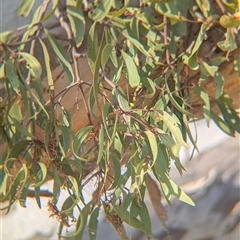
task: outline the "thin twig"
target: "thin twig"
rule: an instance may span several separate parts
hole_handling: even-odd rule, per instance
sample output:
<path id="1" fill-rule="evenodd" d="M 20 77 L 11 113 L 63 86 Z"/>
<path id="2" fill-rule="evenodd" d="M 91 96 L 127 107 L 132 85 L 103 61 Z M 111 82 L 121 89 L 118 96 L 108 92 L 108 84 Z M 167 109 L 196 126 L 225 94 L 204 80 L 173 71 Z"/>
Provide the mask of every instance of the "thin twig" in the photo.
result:
<path id="1" fill-rule="evenodd" d="M 168 43 L 167 37 L 168 37 L 167 21 L 167 18 L 164 14 L 163 21 L 165 23 L 164 30 L 164 44 L 167 45 Z M 170 63 L 170 55 L 168 47 L 166 50 L 166 59 L 168 66 Z"/>
<path id="2" fill-rule="evenodd" d="M 66 21 L 65 21 L 58 8 L 55 11 L 55 16 L 60 19 L 59 20 L 61 26 L 66 32 L 71 45 L 72 51 L 72 56 L 76 79 L 75 80 L 76 82 L 79 86 L 80 93 L 82 98 L 87 115 L 88 116 L 89 124 L 92 125 L 92 123 L 90 111 L 82 86 L 82 80 L 81 82 L 78 66 L 77 59 L 78 58 L 74 56 L 77 54 L 75 46 L 75 42 L 73 40 L 72 32 L 69 26 Z M 78 103 L 78 98 L 76 98 L 76 103 Z M 62 99 L 63 95 L 61 98 Z"/>

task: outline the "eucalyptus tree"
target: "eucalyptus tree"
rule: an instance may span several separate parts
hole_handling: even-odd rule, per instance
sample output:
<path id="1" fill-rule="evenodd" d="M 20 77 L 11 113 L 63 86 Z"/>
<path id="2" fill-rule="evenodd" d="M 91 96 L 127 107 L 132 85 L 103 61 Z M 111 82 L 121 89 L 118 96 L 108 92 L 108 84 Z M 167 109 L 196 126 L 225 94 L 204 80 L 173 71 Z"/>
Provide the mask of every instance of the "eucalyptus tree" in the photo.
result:
<path id="1" fill-rule="evenodd" d="M 239 131 L 238 107 L 240 66 L 239 43 L 240 6 L 239 1 L 200 0 L 166 1 L 145 0 L 139 1 L 126 1 L 107 0 L 95 1 L 65 0 L 46 0 L 40 3 L 32 0 L 23 0 L 18 9 L 19 16 L 26 17 L 31 13 L 33 17 L 26 26 L 0 33 L 0 49 L 1 57 L 0 74 L 1 78 L 0 119 L 1 127 L 0 192 L 1 202 L 7 202 L 6 209 L 8 213 L 15 201 L 25 208 L 30 191 L 34 191 L 37 204 L 41 208 L 41 199 L 46 194 L 40 190 L 45 181 L 53 180 L 52 188 L 48 193 L 50 214 L 60 221 L 59 236 L 64 235 L 61 230 L 70 226 L 75 220 L 76 230 L 72 236 L 80 240 L 84 229 L 88 226 L 90 239 L 96 239 L 99 212 L 102 210 L 121 238 L 128 239 L 123 222 L 143 232 L 150 238 L 152 234 L 151 221 L 144 197 L 147 190 L 154 208 L 162 224 L 166 228 L 167 215 L 161 203 L 162 195 L 170 205 L 173 197 L 194 206 L 194 202 L 170 177 L 171 162 L 175 164 L 180 174 L 184 175 L 184 169 L 179 155 L 181 148 L 187 148 L 189 141 L 197 151 L 197 143 L 189 128 L 189 122 L 205 118 L 208 125 L 213 120 L 223 132 L 231 136 Z M 97 185 L 89 202 L 84 199 L 83 191 L 91 180 Z M 58 200 L 64 190 L 69 194 L 62 206 L 58 206 Z"/>

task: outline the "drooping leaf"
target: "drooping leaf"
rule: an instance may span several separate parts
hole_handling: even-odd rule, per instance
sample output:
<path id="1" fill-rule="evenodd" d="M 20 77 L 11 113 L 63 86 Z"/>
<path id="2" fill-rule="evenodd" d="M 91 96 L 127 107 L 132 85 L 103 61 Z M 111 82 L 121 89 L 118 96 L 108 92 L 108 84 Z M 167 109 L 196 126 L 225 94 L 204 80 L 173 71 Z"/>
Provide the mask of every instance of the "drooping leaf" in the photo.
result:
<path id="1" fill-rule="evenodd" d="M 102 69 L 105 69 L 105 66 L 108 60 L 112 53 L 113 47 L 111 44 L 106 44 L 103 49 L 101 57 L 101 63 Z"/>
<path id="2" fill-rule="evenodd" d="M 156 161 L 158 154 L 158 150 L 157 141 L 155 136 L 154 133 L 150 132 L 152 131 L 146 130 L 148 131 L 144 131 L 144 133 L 147 137 L 149 143 L 149 147 L 150 147 L 153 158 L 153 162 L 152 165 L 154 165 Z"/>
<path id="3" fill-rule="evenodd" d="M 90 211 L 90 206 L 91 206 L 89 202 L 88 204 L 84 206 L 84 207 L 81 211 L 79 215 L 76 227 L 76 229 L 75 233 L 69 236 L 64 236 L 64 238 L 74 238 L 76 240 L 82 240 L 82 238 L 83 232 L 87 222 L 89 213 Z"/>
<path id="4" fill-rule="evenodd" d="M 19 85 L 19 80 L 14 68 L 14 66 L 12 62 L 12 59 L 8 59 L 5 64 L 6 77 L 7 77 L 11 84 L 14 90 L 18 93 L 19 89 L 18 90 L 20 83 Z"/>
<path id="5" fill-rule="evenodd" d="M 158 112 L 159 116 L 164 122 L 169 129 L 175 137 L 176 141 L 178 145 L 177 147 L 179 151 L 181 146 L 188 147 L 187 143 L 183 140 L 183 137 L 178 123 L 177 122 L 171 115 L 164 111 L 160 110 Z"/>
<path id="6" fill-rule="evenodd" d="M 68 176 L 68 178 L 71 183 L 72 187 L 71 188 L 76 197 L 80 197 L 79 192 L 79 188 L 78 184 L 76 180 L 73 176 Z"/>
<path id="7" fill-rule="evenodd" d="M 24 136 L 25 136 L 29 137 L 33 139 L 34 138 L 32 134 L 26 129 L 27 128 L 23 126 L 17 119 L 13 118 L 12 119 L 13 122 L 16 127 L 17 131 L 18 131 Z"/>
<path id="8" fill-rule="evenodd" d="M 69 79 L 69 82 L 72 83 L 74 82 L 74 76 L 70 62 L 69 58 L 66 53 L 66 52 L 60 44 L 46 28 L 44 28 L 44 31 L 55 53 L 61 63 L 63 68 L 67 74 Z"/>
<path id="9" fill-rule="evenodd" d="M 129 225 L 143 232 L 147 235 L 149 234 L 145 229 L 143 225 L 143 222 L 142 222 L 136 218 L 132 217 L 130 213 L 121 207 L 119 206 L 114 205 L 113 207 L 117 214 L 121 219 L 123 221 Z"/>
<path id="10" fill-rule="evenodd" d="M 101 207 L 96 207 L 93 211 L 90 218 L 88 226 L 89 238 L 90 240 L 94 240 L 96 239 L 97 231 L 98 223 L 98 219 L 100 208 Z"/>
<path id="11" fill-rule="evenodd" d="M 82 12 L 81 8 L 75 9 L 77 8 L 67 5 L 67 12 L 69 20 L 71 24 L 71 29 L 72 27 L 73 34 L 75 38 L 77 48 L 78 47 L 80 47 L 84 38 L 85 28 L 85 19 Z"/>
<path id="12" fill-rule="evenodd" d="M 131 87 L 137 87 L 140 82 L 140 76 L 139 76 L 137 68 L 134 62 L 130 56 L 126 53 L 123 50 L 122 52 L 122 56 L 125 62 L 125 65 L 127 69 L 128 76 L 128 80 Z"/>
<path id="13" fill-rule="evenodd" d="M 31 11 L 33 6 L 35 2 L 35 0 L 22 0 L 22 1 L 18 8 L 18 12 L 19 16 L 27 17 Z"/>
<path id="14" fill-rule="evenodd" d="M 87 50 L 88 48 L 87 56 L 88 62 L 91 69 L 92 73 L 94 72 L 94 68 L 97 56 L 98 42 L 98 33 L 96 28 L 97 24 L 98 23 L 94 22 L 91 27 L 89 31 L 88 39 L 88 43 Z"/>
<path id="15" fill-rule="evenodd" d="M 234 136 L 234 129 L 230 126 L 228 122 L 225 121 L 221 118 L 215 113 L 211 110 L 211 117 L 215 123 L 222 131 L 231 136 Z"/>
<path id="16" fill-rule="evenodd" d="M 149 213 L 149 212 L 146 205 L 144 201 L 141 202 L 140 213 L 140 218 L 142 222 L 145 234 L 149 239 L 152 235 L 152 228 L 151 219 Z"/>
<path id="17" fill-rule="evenodd" d="M 81 147 L 84 142 L 84 141 L 88 135 L 91 131 L 93 127 L 94 126 L 87 126 L 83 128 L 75 134 L 75 136 L 73 140 L 73 153 L 75 157 L 81 160 L 84 160 L 80 157 L 79 152 L 81 153 Z"/>
<path id="18" fill-rule="evenodd" d="M 45 164 L 41 162 L 38 162 L 38 164 L 40 167 L 40 169 L 37 175 L 38 176 L 37 179 L 38 177 L 38 182 L 35 183 L 34 186 L 36 188 L 41 186 L 44 182 L 47 175 L 47 168 Z"/>
<path id="19" fill-rule="evenodd" d="M 24 140 L 17 142 L 11 149 L 11 150 L 9 154 L 9 158 L 16 158 L 20 156 L 25 149 L 26 151 L 26 149 L 32 141 L 30 140 Z"/>
<path id="20" fill-rule="evenodd" d="M 203 111 L 205 118 L 207 122 L 207 126 L 209 127 L 211 117 L 210 112 L 210 102 L 208 94 L 206 93 L 204 89 L 199 87 L 195 87 L 194 90 L 200 97 L 204 103 L 203 107 Z"/>
<path id="21" fill-rule="evenodd" d="M 27 69 L 28 67 L 31 75 L 32 75 L 33 79 L 34 80 L 35 80 L 39 79 L 42 73 L 42 68 L 38 60 L 32 55 L 26 52 L 19 52 L 19 55 L 23 57 L 27 64 Z"/>
<path id="22" fill-rule="evenodd" d="M 215 98 L 218 99 L 221 95 L 223 92 L 224 82 L 224 78 L 221 73 L 217 72 L 216 72 L 214 76 L 214 80 L 216 84 L 216 91 Z"/>
<path id="23" fill-rule="evenodd" d="M 54 90 L 54 84 L 53 80 L 52 73 L 50 65 L 50 59 L 47 48 L 45 44 L 41 39 L 40 37 L 39 41 L 43 50 L 43 53 L 45 65 L 46 68 L 47 78 L 49 90 L 52 91 Z"/>
<path id="24" fill-rule="evenodd" d="M 240 119 L 238 115 L 234 109 L 230 106 L 231 102 L 230 96 L 225 93 L 224 93 L 217 99 L 217 103 L 219 108 L 221 112 L 223 117 L 226 121 L 233 129 L 239 133 L 240 133 Z"/>

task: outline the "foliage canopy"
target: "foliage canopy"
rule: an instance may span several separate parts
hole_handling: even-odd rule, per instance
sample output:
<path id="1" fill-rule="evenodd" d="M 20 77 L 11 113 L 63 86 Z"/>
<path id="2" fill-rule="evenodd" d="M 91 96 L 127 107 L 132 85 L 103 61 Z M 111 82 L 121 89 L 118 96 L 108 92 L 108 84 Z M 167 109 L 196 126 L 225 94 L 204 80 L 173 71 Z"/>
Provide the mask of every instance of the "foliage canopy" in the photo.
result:
<path id="1" fill-rule="evenodd" d="M 240 1 L 212 1 L 208 0 L 158 1 L 153 0 L 133 1 L 104 0 L 100 1 L 61 0 L 46 0 L 41 4 L 32 0 L 23 0 L 18 10 L 19 16 L 26 17 L 34 11 L 32 21 L 25 27 L 0 33 L 0 51 L 1 55 L 0 76 L 1 80 L 0 119 L 1 142 L 0 197 L 2 202 L 8 201 L 7 212 L 17 200 L 24 208 L 30 190 L 34 191 L 37 204 L 41 207 L 41 186 L 45 181 L 53 179 L 53 186 L 49 206 L 52 216 L 56 216 L 60 223 L 59 236 L 63 236 L 62 229 L 69 226 L 76 216 L 76 232 L 71 236 L 81 240 L 84 227 L 88 224 L 90 240 L 96 238 L 99 211 L 103 210 L 121 238 L 128 239 L 123 222 L 145 233 L 147 237 L 152 237 L 151 222 L 144 198 L 147 188 L 156 213 L 164 226 L 167 219 L 166 213 L 160 203 L 162 192 L 169 205 L 173 196 L 193 206 L 194 204 L 190 197 L 182 191 L 170 177 L 169 173 L 172 160 L 182 176 L 184 169 L 178 155 L 182 147 L 188 147 L 187 138 L 197 150 L 196 142 L 189 128 L 189 121 L 194 120 L 202 111 L 208 125 L 211 119 L 227 134 L 234 136 L 235 132 L 239 132 L 239 119 L 237 113 L 231 106 L 232 100 L 225 90 L 224 85 L 226 80 L 220 69 L 223 63 L 229 61 L 236 76 L 240 75 L 240 59 L 237 54 L 239 43 Z M 89 202 L 85 201 L 83 192 L 91 179 L 96 183 L 96 188 Z M 59 211 L 57 204 L 62 191 L 67 191 L 69 195 Z M 213 79 L 213 97 L 203 85 L 209 78 Z M 199 98 L 201 108 L 194 108 L 192 101 L 194 94 Z M 213 104 L 217 105 L 218 111 L 212 109 Z M 195 73 L 199 74 L 190 82 Z M 233 81 L 240 81 L 237 76 Z"/>

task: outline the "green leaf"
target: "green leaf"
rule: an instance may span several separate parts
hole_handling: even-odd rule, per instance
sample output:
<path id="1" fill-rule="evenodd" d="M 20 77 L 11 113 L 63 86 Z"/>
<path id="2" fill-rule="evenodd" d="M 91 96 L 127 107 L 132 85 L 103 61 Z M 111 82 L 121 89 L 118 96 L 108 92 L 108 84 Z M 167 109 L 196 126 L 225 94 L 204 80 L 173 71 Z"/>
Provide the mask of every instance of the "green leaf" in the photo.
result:
<path id="1" fill-rule="evenodd" d="M 175 184 L 173 180 L 170 179 L 170 183 L 172 187 L 171 191 L 173 195 L 175 195 L 179 200 L 188 204 L 192 206 L 195 206 L 195 204 L 190 197 Z"/>
<path id="2" fill-rule="evenodd" d="M 78 200 L 77 198 L 72 195 L 70 195 L 64 202 L 61 208 L 61 213 L 63 213 L 67 215 L 68 216 L 73 217 L 73 210 L 76 205 L 76 204 Z"/>
<path id="3" fill-rule="evenodd" d="M 35 198 L 39 208 L 41 209 L 41 205 L 40 192 L 40 187 L 35 187 L 34 190 Z"/>
<path id="4" fill-rule="evenodd" d="M 108 15 L 111 15 L 115 17 L 120 17 L 122 14 L 123 16 L 123 14 L 126 10 L 129 4 L 130 0 L 125 0 L 124 3 L 123 7 L 120 9 L 116 11 L 108 13 L 110 14 Z"/>
<path id="5" fill-rule="evenodd" d="M 141 202 L 140 213 L 140 218 L 143 225 L 144 231 L 146 234 L 146 235 L 148 238 L 152 236 L 152 228 L 151 219 L 146 205 L 144 201 Z"/>
<path id="6" fill-rule="evenodd" d="M 110 10 L 112 6 L 113 2 L 113 0 L 109 0 L 107 1 L 102 1 L 97 5 L 96 9 L 94 9 L 92 16 L 91 16 L 94 21 L 96 22 L 100 22 L 106 17 Z"/>
<path id="7" fill-rule="evenodd" d="M 180 106 L 173 96 L 173 94 L 171 93 L 167 94 L 169 95 L 169 98 L 173 106 L 179 111 L 183 114 L 184 114 L 190 117 L 194 117 L 195 116 L 191 113 L 187 111 L 181 106 Z"/>
<path id="8" fill-rule="evenodd" d="M 217 72 L 216 72 L 214 76 L 214 80 L 216 84 L 216 91 L 215 98 L 218 99 L 221 95 L 223 92 L 224 82 L 224 78 L 221 73 Z"/>
<path id="9" fill-rule="evenodd" d="M 9 37 L 13 32 L 14 31 L 3 31 L 5 32 L 1 32 L 0 35 L 0 42 L 5 43 L 7 42 Z"/>
<path id="10" fill-rule="evenodd" d="M 52 75 L 52 73 L 50 65 L 50 58 L 48 52 L 48 50 L 46 46 L 42 40 L 43 39 L 39 38 L 39 41 L 41 45 L 43 52 L 44 59 L 45 65 L 47 76 L 48 86 L 50 91 L 54 91 L 54 83 Z"/>
<path id="11" fill-rule="evenodd" d="M 101 63 L 102 69 L 105 69 L 105 66 L 108 60 L 112 53 L 113 47 L 111 44 L 106 44 L 103 49 L 101 57 Z"/>
<path id="12" fill-rule="evenodd" d="M 94 73 L 94 69 L 97 56 L 98 46 L 98 37 L 97 33 L 96 28 L 97 23 L 95 22 L 94 22 L 91 27 L 89 31 L 88 39 L 88 43 L 87 50 L 88 48 L 87 56 L 88 62 L 91 69 L 92 73 Z"/>
<path id="13" fill-rule="evenodd" d="M 27 17 L 31 11 L 33 6 L 35 2 L 35 0 L 22 0 L 22 1 L 18 8 L 18 12 L 19 16 Z"/>
<path id="14" fill-rule="evenodd" d="M 62 134 L 61 139 L 62 137 L 63 147 L 65 154 L 67 154 L 70 148 L 71 138 L 70 139 L 71 133 L 71 129 L 68 127 L 61 125 L 63 126 L 59 126 L 61 130 Z"/>
<path id="15" fill-rule="evenodd" d="M 88 135 L 91 131 L 93 127 L 94 126 L 87 126 L 81 129 L 81 130 L 77 132 L 73 140 L 73 153 L 74 155 L 77 159 L 84 160 L 80 157 L 81 153 L 81 146 L 83 145 L 84 141 Z M 80 151 L 80 155 L 78 154 Z"/>
<path id="16" fill-rule="evenodd" d="M 33 139 L 34 138 L 32 134 L 29 132 L 28 131 L 17 119 L 13 118 L 12 117 L 13 122 L 16 127 L 17 131 L 18 131 L 23 135 L 29 137 Z"/>
<path id="17" fill-rule="evenodd" d="M 219 108 L 221 112 L 223 117 L 228 124 L 236 131 L 239 133 L 240 131 L 240 119 L 238 116 L 238 115 L 234 109 L 230 106 L 231 101 L 230 96 L 224 93 L 217 99 L 217 103 Z"/>
<path id="18" fill-rule="evenodd" d="M 22 51 L 23 51 L 26 46 L 26 42 L 27 43 L 29 38 L 34 35 L 39 28 L 39 15 L 42 8 L 41 9 L 41 4 L 34 12 L 31 23 L 28 26 L 27 31 L 22 35 L 21 40 L 21 45 L 19 46 L 19 50 Z"/>
<path id="19" fill-rule="evenodd" d="M 6 63 L 5 64 L 6 77 L 7 77 L 11 84 L 13 88 L 16 92 L 17 94 L 19 91 L 19 79 L 15 71 L 14 66 L 12 62 L 12 59 L 7 59 Z"/>
<path id="20" fill-rule="evenodd" d="M 100 105 L 99 104 L 98 96 L 98 92 L 100 89 L 100 83 L 101 83 L 99 78 L 99 74 L 101 63 L 101 61 L 102 51 L 105 43 L 104 38 L 104 34 L 102 34 L 101 39 L 100 46 L 98 47 L 97 56 L 95 60 L 94 68 L 93 73 L 93 87 L 94 95 L 98 108 L 101 109 Z"/>
<path id="21" fill-rule="evenodd" d="M 138 86 L 140 82 L 140 76 L 139 76 L 137 68 L 134 62 L 130 56 L 126 53 L 123 50 L 122 52 L 122 56 L 125 62 L 125 67 L 126 65 L 128 76 L 128 80 L 131 87 L 133 88 Z"/>
<path id="22" fill-rule="evenodd" d="M 20 72 L 19 70 L 18 72 L 20 76 L 21 74 L 22 81 L 25 87 L 31 95 L 36 102 L 46 115 L 47 117 L 48 120 L 49 118 L 49 117 L 48 113 L 44 107 L 41 102 L 29 86 L 25 81 L 23 78 L 23 77 Z"/>
<path id="23" fill-rule="evenodd" d="M 32 141 L 30 140 L 24 140 L 17 142 L 11 149 L 11 150 L 9 154 L 9 158 L 16 158 L 20 156 L 24 150 L 26 150 L 29 145 Z"/>
<path id="24" fill-rule="evenodd" d="M 11 107 L 9 111 L 9 116 L 11 116 L 11 118 L 14 118 L 18 121 L 22 121 L 23 117 L 22 116 L 22 110 L 20 105 L 19 102 L 15 102 L 17 103 L 14 103 Z"/>
<path id="25" fill-rule="evenodd" d="M 88 217 L 90 210 L 91 203 L 88 203 L 83 209 L 80 213 L 79 216 L 76 227 L 76 230 L 74 234 L 68 236 L 64 236 L 64 238 L 74 238 L 76 240 L 82 240 L 82 237 L 84 229 L 88 219 Z"/>
<path id="26" fill-rule="evenodd" d="M 204 39 L 205 34 L 206 24 L 202 24 L 196 40 L 195 44 L 189 57 L 188 57 L 185 55 L 184 59 L 185 57 L 184 63 L 188 65 L 191 69 L 196 70 L 198 69 L 199 65 L 197 62 L 197 53 Z"/>
<path id="27" fill-rule="evenodd" d="M 232 17 L 234 16 L 223 15 L 223 17 L 222 15 L 219 21 L 221 25 L 225 28 L 231 28 L 240 26 L 240 19 L 236 19 Z"/>
<path id="28" fill-rule="evenodd" d="M 78 47 L 80 47 L 84 38 L 85 28 L 85 19 L 83 15 L 82 10 L 79 8 L 77 9 L 71 6 L 67 5 L 67 11 L 68 17 L 70 22 L 74 37 L 75 37 L 76 45 Z"/>
<path id="29" fill-rule="evenodd" d="M 148 131 L 144 131 L 145 136 L 146 135 L 149 142 L 149 146 L 151 150 L 153 158 L 153 162 L 152 165 L 154 165 L 156 161 L 158 154 L 158 150 L 157 141 L 155 136 L 151 131 L 147 130 Z"/>
<path id="30" fill-rule="evenodd" d="M 227 122 L 222 119 L 216 114 L 211 110 L 211 117 L 216 124 L 222 131 L 231 136 L 232 136 L 236 135 L 234 133 L 234 129 L 227 123 L 229 122 Z"/>
<path id="31" fill-rule="evenodd" d="M 47 175 L 47 168 L 45 164 L 41 162 L 38 162 L 38 164 L 40 167 L 40 169 L 38 173 L 37 174 L 37 179 L 39 179 L 39 181 L 34 184 L 35 189 L 36 188 L 41 186 L 44 182 Z"/>
<path id="32" fill-rule="evenodd" d="M 135 228 L 143 232 L 147 235 L 148 235 L 148 231 L 147 233 L 143 225 L 143 222 L 142 222 L 136 218 L 132 217 L 130 213 L 121 207 L 119 206 L 114 205 L 113 207 L 117 214 L 121 219 L 122 221 Z"/>
<path id="33" fill-rule="evenodd" d="M 131 37 L 131 30 L 124 29 L 121 33 L 122 33 L 124 37 L 130 41 L 134 46 L 146 56 L 149 57 L 155 57 L 155 51 L 154 53 L 153 49 L 149 48 L 148 49 L 143 45 L 145 44 L 141 43 L 139 39 L 135 39 L 132 35 Z"/>
<path id="34" fill-rule="evenodd" d="M 162 133 L 161 132 L 160 137 L 164 145 L 171 150 L 171 154 L 172 153 L 174 157 L 178 157 L 179 155 L 178 147 L 177 147 L 176 143 L 173 138 L 169 135 L 164 133 Z"/>
<path id="35" fill-rule="evenodd" d="M 232 51 L 236 49 L 237 49 L 237 45 L 234 35 L 232 33 L 231 29 L 227 29 L 226 38 L 224 41 L 221 41 L 217 43 L 218 47 L 223 51 Z"/>
<path id="36" fill-rule="evenodd" d="M 194 90 L 202 100 L 204 102 L 203 111 L 205 118 L 207 122 L 207 126 L 209 127 L 211 117 L 210 112 L 210 100 L 208 95 L 203 88 L 198 87 L 194 87 Z"/>
<path id="37" fill-rule="evenodd" d="M 14 198 L 16 194 L 18 188 L 21 183 L 27 176 L 25 176 L 26 174 L 24 169 L 21 169 L 17 174 L 14 180 L 9 188 L 9 190 L 8 192 L 4 197 L 0 199 L 0 203 L 1 202 L 8 200 L 9 200 L 9 202 L 8 209 L 6 213 L 8 213 L 10 209 L 12 204 L 13 204 L 15 200 Z"/>
<path id="38" fill-rule="evenodd" d="M 62 65 L 64 70 L 67 74 L 69 79 L 69 82 L 72 83 L 74 82 L 74 76 L 70 62 L 69 58 L 66 53 L 66 52 L 60 44 L 50 33 L 45 27 L 44 30 L 44 31 L 55 53 Z"/>
<path id="39" fill-rule="evenodd" d="M 111 52 L 110 55 L 111 60 L 113 64 L 117 69 L 118 67 L 118 58 L 117 60 L 116 50 L 114 46 L 114 40 L 110 32 L 109 28 L 105 28 L 104 30 L 104 34 L 106 43 L 112 46 Z M 104 59 L 105 57 L 106 59 L 105 55 L 107 55 L 107 53 L 101 53 L 104 54 Z M 103 56 L 102 58 L 102 67 L 103 65 Z M 106 52 L 106 50 L 103 51 Z"/>
<path id="40" fill-rule="evenodd" d="M 116 188 L 118 184 L 119 180 L 121 176 L 121 167 L 119 161 L 119 160 L 114 152 L 109 153 L 111 154 L 111 160 L 113 164 L 114 172 L 114 179 L 112 183 L 111 184 L 110 188 L 107 190 L 111 190 Z"/>
<path id="41" fill-rule="evenodd" d="M 89 239 L 91 240 L 95 240 L 96 238 L 98 223 L 98 219 L 100 207 L 96 207 L 93 211 L 90 218 L 88 226 L 89 235 Z"/>
<path id="42" fill-rule="evenodd" d="M 49 12 L 45 14 L 42 20 L 42 22 L 48 20 L 54 13 L 59 3 L 59 0 L 53 0 L 51 1 L 52 3 L 52 8 Z"/>
<path id="43" fill-rule="evenodd" d="M 125 186 L 125 185 L 129 178 L 131 174 L 131 172 L 129 168 L 130 167 L 128 167 L 125 173 L 122 175 L 121 176 L 118 181 L 117 187 L 116 187 L 112 201 L 114 203 L 118 200 Z"/>
<path id="44" fill-rule="evenodd" d="M 73 165 L 81 176 L 83 168 L 81 161 L 77 160 L 79 159 L 72 160 L 74 159 L 67 159 L 65 157 L 61 163 L 63 165 L 69 165 L 69 166 Z"/>
<path id="45" fill-rule="evenodd" d="M 27 69 L 28 67 L 31 75 L 32 75 L 34 81 L 35 80 L 36 80 L 40 78 L 42 73 L 42 68 L 38 60 L 32 55 L 26 52 L 19 52 L 18 54 L 24 58 L 24 59 L 27 63 Z"/>
<path id="46" fill-rule="evenodd" d="M 187 143 L 183 140 L 183 137 L 181 132 L 180 127 L 177 121 L 170 115 L 166 112 L 161 110 L 158 111 L 159 116 L 164 122 L 168 128 L 172 133 L 174 135 L 176 140 L 180 147 L 181 146 L 188 147 Z"/>
<path id="47" fill-rule="evenodd" d="M 164 195 L 170 206 L 171 206 L 171 202 L 170 202 L 172 194 L 180 200 L 190 205 L 195 206 L 195 205 L 191 198 L 185 193 L 174 183 L 172 179 L 170 179 L 169 175 L 163 171 L 159 165 L 155 164 L 153 168 L 155 177 L 156 177 L 161 185 Z"/>
<path id="48" fill-rule="evenodd" d="M 69 181 L 71 182 L 72 186 L 71 188 L 76 196 L 76 197 L 80 197 L 79 191 L 79 187 L 77 182 L 75 178 L 72 176 L 68 176 Z"/>

